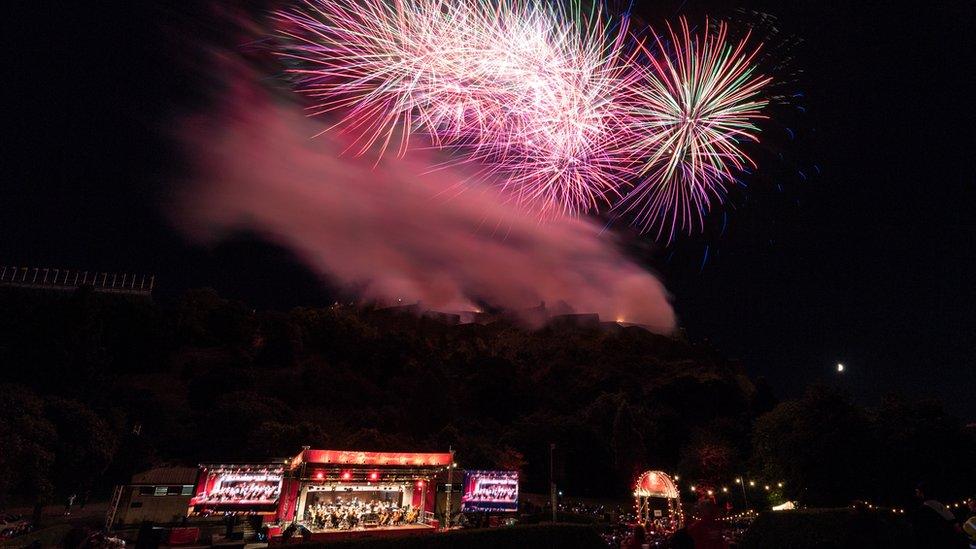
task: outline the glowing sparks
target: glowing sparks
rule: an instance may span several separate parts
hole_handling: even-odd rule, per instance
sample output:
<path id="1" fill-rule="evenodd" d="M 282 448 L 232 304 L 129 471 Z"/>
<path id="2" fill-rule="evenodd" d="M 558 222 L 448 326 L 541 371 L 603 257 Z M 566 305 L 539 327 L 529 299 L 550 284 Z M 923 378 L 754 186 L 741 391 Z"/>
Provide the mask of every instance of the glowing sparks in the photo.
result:
<path id="1" fill-rule="evenodd" d="M 624 93 L 640 74 L 623 57 L 622 46 L 626 28 L 626 20 L 617 28 L 612 28 L 601 11 L 584 14 L 548 10 L 541 15 L 547 32 L 534 35 L 532 51 L 518 56 L 520 68 L 516 77 L 504 86 L 507 109 L 501 130 L 476 144 L 470 159 L 489 167 L 489 172 L 502 178 L 505 188 L 521 202 L 535 206 L 543 213 L 577 215 L 583 212 L 596 212 L 601 206 L 610 204 L 628 184 L 630 162 L 623 141 L 627 128 L 622 123 L 625 112 Z"/>
<path id="2" fill-rule="evenodd" d="M 641 179 L 620 205 L 621 209 L 635 214 L 637 223 L 643 230 L 655 230 L 659 238 L 665 234 L 670 241 L 678 230 L 689 232 L 701 225 L 703 216 L 714 204 L 724 199 L 726 186 L 734 181 L 736 173 L 754 164 L 741 148 L 742 141 L 755 141 L 758 129 L 753 122 L 764 117 L 760 111 L 769 103 L 758 95 L 770 78 L 755 75 L 751 63 L 758 50 L 746 50 L 748 37 L 733 45 L 727 39 L 728 27 L 722 22 L 715 31 L 707 29 L 698 34 L 692 33 L 686 20 L 680 19 L 680 34 L 668 26 L 669 44 L 660 36 L 655 36 L 656 54 L 651 54 L 642 42 L 639 47 L 645 52 L 649 61 L 640 84 L 634 87 L 635 97 L 631 117 L 635 135 L 640 137 L 634 144 L 634 153 L 644 162 Z"/>
<path id="3" fill-rule="evenodd" d="M 770 79 L 756 76 L 745 40 L 730 45 L 725 24 L 696 36 L 682 19 L 680 34 L 669 28 L 670 41 L 655 37 L 655 48 L 628 45 L 628 18 L 613 22 L 599 7 L 584 12 L 578 0 L 561 7 L 539 0 L 304 0 L 292 8 L 276 13 L 280 31 L 288 43 L 284 52 L 301 91 L 312 100 L 310 115 L 331 115 L 336 122 L 332 128 L 352 135 L 352 153 L 382 155 L 392 149 L 404 156 L 414 134 L 423 134 L 425 143 L 451 152 L 449 164 L 471 165 L 473 177 L 496 181 L 518 202 L 532 206 L 544 216 L 596 213 L 606 206 L 632 217 L 639 228 L 672 238 L 677 230 L 693 231 L 713 203 L 723 199 L 726 184 L 751 163 L 739 143 L 755 139 L 757 118 L 767 102 L 758 95 Z"/>

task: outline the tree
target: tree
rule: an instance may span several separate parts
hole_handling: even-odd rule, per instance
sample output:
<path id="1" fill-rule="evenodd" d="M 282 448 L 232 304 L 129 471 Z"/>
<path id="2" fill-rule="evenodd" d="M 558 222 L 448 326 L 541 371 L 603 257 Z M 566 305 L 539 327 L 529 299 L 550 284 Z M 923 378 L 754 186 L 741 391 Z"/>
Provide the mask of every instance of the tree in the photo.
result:
<path id="1" fill-rule="evenodd" d="M 971 434 L 966 431 L 962 422 L 947 413 L 941 403 L 931 400 L 913 400 L 897 395 L 888 395 L 871 416 L 884 459 L 878 461 L 874 470 L 875 493 L 884 501 L 907 502 L 918 483 L 923 482 L 929 486 L 933 496 L 945 498 L 969 497 L 972 486 L 976 486 L 976 442 Z"/>
<path id="2" fill-rule="evenodd" d="M 781 479 L 786 482 L 786 498 L 796 498 L 809 505 L 845 505 L 853 498 L 871 496 L 871 472 L 879 457 L 877 446 L 866 411 L 854 405 L 845 394 L 825 386 L 818 385 L 810 387 L 802 398 L 781 403 L 757 420 L 753 433 L 753 460 L 766 479 Z"/>
<path id="3" fill-rule="evenodd" d="M 44 402 L 26 387 L 4 384 L 0 388 L 0 439 L 2 446 L 0 453 L 0 505 L 17 500 L 34 504 L 47 503 L 53 495 L 55 486 L 51 475 L 58 441 L 56 428 L 44 415 Z"/>
<path id="4" fill-rule="evenodd" d="M 91 489 L 107 469 L 115 453 L 117 440 L 116 435 L 105 421 L 85 405 L 77 401 L 50 396 L 44 403 L 44 413 L 58 432 L 52 476 L 57 491 L 64 495 L 82 493 Z"/>
<path id="5" fill-rule="evenodd" d="M 714 488 L 738 475 L 741 470 L 741 457 L 736 444 L 737 435 L 734 425 L 718 424 L 695 429 L 692 433 L 689 442 L 682 448 L 679 469 L 683 474 L 705 486 Z"/>

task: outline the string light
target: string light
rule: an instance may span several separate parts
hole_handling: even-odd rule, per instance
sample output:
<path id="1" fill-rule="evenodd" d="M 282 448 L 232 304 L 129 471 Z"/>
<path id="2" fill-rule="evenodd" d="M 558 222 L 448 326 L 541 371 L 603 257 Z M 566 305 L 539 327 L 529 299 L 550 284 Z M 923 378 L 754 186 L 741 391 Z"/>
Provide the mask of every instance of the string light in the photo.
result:
<path id="1" fill-rule="evenodd" d="M 680 497 L 676 495 L 676 497 L 665 497 L 668 506 L 667 515 L 664 519 L 664 528 L 672 533 L 678 530 L 684 524 L 684 514 L 681 503 Z M 650 514 L 649 498 L 640 496 L 640 492 L 635 489 L 634 494 L 635 498 L 634 509 L 634 517 L 647 523 L 652 520 Z M 638 486 L 643 476 L 643 474 L 638 480 Z M 692 486 L 690 490 L 694 491 L 696 487 Z M 677 484 L 672 483 L 677 491 Z M 672 479 L 677 480 L 677 474 Z M 654 519 L 655 523 L 659 519 Z"/>
<path id="2" fill-rule="evenodd" d="M 734 484 L 745 485 L 747 481 L 749 487 L 754 487 L 752 488 L 760 487 L 767 491 L 772 491 L 774 486 L 781 489 L 785 486 L 785 481 L 780 481 L 773 483 L 759 483 L 758 485 L 756 480 L 742 481 L 744 480 L 740 477 L 733 479 Z M 694 485 L 688 485 L 688 490 L 694 492 L 698 491 L 698 487 Z M 728 486 L 722 486 L 721 489 L 723 493 L 729 493 Z M 961 501 L 960 505 L 964 505 L 966 503 Z M 676 483 L 675 488 L 680 488 Z M 951 503 L 946 505 L 951 507 Z M 717 490 L 713 490 L 713 492 L 717 492 Z"/>
<path id="3" fill-rule="evenodd" d="M 877 506 L 867 501 L 855 501 L 855 504 L 850 505 L 852 509 L 856 509 L 858 504 L 863 505 L 869 509 L 879 511 L 883 511 L 887 510 L 895 514 L 904 514 L 906 511 L 902 508 L 892 508 L 881 506 Z"/>

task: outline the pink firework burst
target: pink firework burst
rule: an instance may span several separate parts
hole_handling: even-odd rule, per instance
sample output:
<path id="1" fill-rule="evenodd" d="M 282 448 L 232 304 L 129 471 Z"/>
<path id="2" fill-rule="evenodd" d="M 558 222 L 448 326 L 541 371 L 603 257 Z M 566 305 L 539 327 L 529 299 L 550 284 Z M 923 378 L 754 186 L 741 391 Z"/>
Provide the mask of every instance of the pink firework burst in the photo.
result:
<path id="1" fill-rule="evenodd" d="M 504 187 L 516 200 L 535 209 L 544 217 L 555 215 L 574 215 L 597 211 L 617 198 L 632 176 L 631 162 L 626 150 L 626 91 L 640 76 L 632 60 L 623 54 L 624 39 L 627 35 L 627 19 L 614 28 L 600 9 L 583 13 L 576 3 L 567 8 L 535 6 L 537 32 L 512 34 L 512 40 L 520 41 L 527 35 L 536 42 L 517 58 L 517 75 L 506 86 L 504 125 L 488 140 L 479 142 L 468 158 L 488 167 L 488 171 L 502 179 Z"/>
<path id="2" fill-rule="evenodd" d="M 490 39 L 492 11 L 474 9 L 470 3 L 441 0 L 353 0 L 349 1 L 305 0 L 291 8 L 277 13 L 279 32 L 290 41 L 282 55 L 295 65 L 289 71 L 297 77 L 299 89 L 312 100 L 311 115 L 335 114 L 340 118 L 333 127 L 353 135 L 356 155 L 377 148 L 380 155 L 399 139 L 398 156 L 406 152 L 411 134 L 420 129 L 430 130 L 465 125 L 489 124 L 482 102 L 493 95 L 484 89 L 490 64 L 483 62 L 485 45 Z"/>
<path id="3" fill-rule="evenodd" d="M 298 77 L 300 90 L 313 100 L 312 115 L 337 114 L 336 127 L 355 136 L 355 155 L 378 149 L 380 155 L 398 139 L 397 154 L 405 154 L 411 134 L 421 130 L 434 145 L 452 149 L 455 163 L 478 163 L 478 174 L 498 180 L 513 198 L 546 216 L 594 211 L 619 196 L 619 189 L 627 184 L 629 160 L 622 144 L 624 107 L 620 99 L 639 74 L 621 54 L 626 33 L 626 19 L 615 29 L 601 10 L 584 12 L 576 1 L 566 8 L 535 0 L 461 1 L 437 0 L 363 0 L 344 2 L 308 0 L 278 14 L 279 28 L 290 44 L 284 56 L 297 65 L 290 71 Z"/>

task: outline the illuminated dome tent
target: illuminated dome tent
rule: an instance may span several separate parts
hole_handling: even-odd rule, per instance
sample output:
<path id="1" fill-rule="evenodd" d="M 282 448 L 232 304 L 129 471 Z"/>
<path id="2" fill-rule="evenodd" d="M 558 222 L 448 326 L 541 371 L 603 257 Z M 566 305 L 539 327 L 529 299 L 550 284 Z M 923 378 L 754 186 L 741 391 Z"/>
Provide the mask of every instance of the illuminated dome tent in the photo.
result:
<path id="1" fill-rule="evenodd" d="M 659 471 L 646 471 L 637 478 L 634 491 L 636 512 L 638 522 L 645 524 L 651 523 L 669 531 L 674 531 L 681 527 L 683 520 L 678 490 L 671 478 L 666 473 Z"/>

